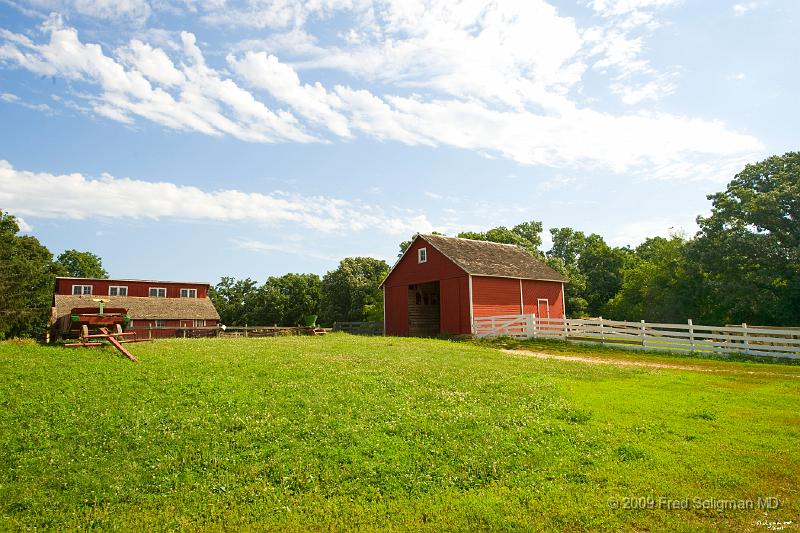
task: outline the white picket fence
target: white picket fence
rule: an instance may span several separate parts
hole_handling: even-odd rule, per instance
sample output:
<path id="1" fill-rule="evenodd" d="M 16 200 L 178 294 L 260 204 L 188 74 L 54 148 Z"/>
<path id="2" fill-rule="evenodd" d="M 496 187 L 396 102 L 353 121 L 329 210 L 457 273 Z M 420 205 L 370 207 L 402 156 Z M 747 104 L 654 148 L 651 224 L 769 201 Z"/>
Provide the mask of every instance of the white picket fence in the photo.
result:
<path id="1" fill-rule="evenodd" d="M 600 318 L 592 319 L 541 318 L 530 315 L 505 315 L 475 318 L 473 322 L 473 334 L 478 337 L 506 336 L 523 339 L 537 338 L 617 345 L 626 348 L 688 352 L 743 353 L 753 355 L 792 358 L 800 358 L 800 328 L 755 327 L 746 325 L 721 327 L 696 325 L 690 320 L 685 324 L 676 324 L 616 321 Z"/>

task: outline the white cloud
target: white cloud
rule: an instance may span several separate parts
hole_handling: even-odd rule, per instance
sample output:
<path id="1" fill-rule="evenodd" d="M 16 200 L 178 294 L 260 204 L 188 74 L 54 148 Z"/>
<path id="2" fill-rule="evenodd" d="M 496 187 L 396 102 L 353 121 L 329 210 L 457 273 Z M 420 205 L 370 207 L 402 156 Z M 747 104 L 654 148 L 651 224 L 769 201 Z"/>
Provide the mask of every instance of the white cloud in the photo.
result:
<path id="1" fill-rule="evenodd" d="M 34 217 L 68 219 L 108 218 L 117 219 L 165 219 L 263 223 L 272 225 L 285 224 L 326 232 L 378 231 L 393 235 L 432 230 L 432 226 L 423 215 L 411 214 L 401 217 L 388 215 L 376 207 L 323 196 L 307 196 L 277 192 L 268 194 L 243 192 L 235 190 L 204 191 L 198 188 L 165 182 L 152 182 L 104 175 L 99 179 L 91 179 L 77 173 L 58 175 L 17 170 L 8 161 L 0 160 L 0 205 L 15 215 Z"/>
<path id="2" fill-rule="evenodd" d="M 25 221 L 22 217 L 16 216 L 15 219 L 21 233 L 28 233 L 32 232 L 33 228 L 32 226 Z"/>
<path id="3" fill-rule="evenodd" d="M 539 192 L 546 193 L 554 190 L 563 189 L 568 187 L 575 191 L 583 188 L 581 186 L 577 185 L 578 179 L 572 176 L 557 175 L 553 178 L 546 181 L 541 182 L 538 187 Z"/>
<path id="4" fill-rule="evenodd" d="M 99 19 L 121 22 L 128 21 L 139 23 L 145 22 L 151 14 L 151 8 L 149 0 L 28 0 L 28 4 L 34 8 L 49 11 L 70 12 Z"/>
<path id="5" fill-rule="evenodd" d="M 233 56 L 228 56 L 228 61 L 237 73 L 253 86 L 268 90 L 275 98 L 291 106 L 298 113 L 314 123 L 323 125 L 339 136 L 346 137 L 351 136 L 347 118 L 333 109 L 341 106 L 341 101 L 335 94 L 331 94 L 318 82 L 313 85 L 301 84 L 298 76 L 292 67 L 281 63 L 277 57 L 261 52 L 257 53 L 249 52 L 241 59 L 237 59 Z"/>
<path id="6" fill-rule="evenodd" d="M 216 71 L 207 66 L 193 34 L 181 32 L 184 60 L 178 69 L 163 50 L 153 48 L 136 40 L 118 51 L 120 62 L 105 54 L 100 45 L 80 42 L 76 29 L 64 26 L 60 17 L 51 17 L 41 28 L 51 36 L 49 42 L 37 45 L 26 36 L 0 29 L 0 35 L 6 42 L 0 46 L 0 59 L 20 66 L 37 74 L 62 77 L 98 86 L 102 93 L 90 99 L 94 111 L 108 118 L 125 123 L 133 123 L 132 116 L 137 116 L 173 129 L 195 131 L 210 135 L 228 134 L 243 140 L 257 142 L 293 141 L 308 142 L 316 139 L 304 131 L 294 116 L 284 111 L 273 112 L 230 79 L 225 79 Z"/>
<path id="7" fill-rule="evenodd" d="M 0 101 L 15 104 L 34 110 L 48 113 L 52 113 L 53 109 L 48 105 L 44 103 L 40 103 L 36 104 L 25 101 L 15 94 L 11 93 L 0 93 Z"/>
<path id="8" fill-rule="evenodd" d="M 759 1 L 751 1 L 747 2 L 743 2 L 734 4 L 732 8 L 735 16 L 742 16 L 751 11 L 760 7 L 764 3 Z"/>
<path id="9" fill-rule="evenodd" d="M 622 224 L 613 236 L 609 239 L 609 243 L 614 246 L 635 246 L 642 243 L 646 239 L 659 236 L 667 238 L 673 235 L 684 235 L 688 237 L 694 235 L 699 229 L 695 220 L 696 215 L 687 215 L 689 214 L 669 219 L 663 218 L 646 219 L 634 222 Z"/>
<path id="10" fill-rule="evenodd" d="M 607 72 L 611 89 L 630 105 L 640 105 L 672 91 L 678 82 L 675 73 L 657 71 L 642 57 L 644 36 L 629 33 L 645 19 L 632 16 L 679 3 L 666 0 L 594 1 L 592 5 L 607 26 L 583 30 L 542 0 L 523 2 L 500 0 L 491 4 L 447 0 L 365 1 L 316 0 L 302 4 L 290 1 L 254 2 L 247 8 L 286 7 L 288 26 L 280 35 L 293 37 L 269 41 L 270 52 L 241 50 L 226 57 L 230 72 L 209 65 L 193 33 L 180 32 L 180 44 L 162 40 L 162 48 L 145 41 L 146 32 L 108 54 L 98 45 L 79 41 L 77 31 L 52 18 L 44 26 L 50 42 L 36 43 L 26 35 L 0 30 L 0 59 L 38 74 L 59 76 L 98 87 L 100 93 L 85 97 L 93 113 L 130 125 L 145 119 L 173 129 L 232 136 L 250 142 L 309 142 L 360 137 L 415 145 L 460 147 L 490 157 L 501 156 L 526 165 L 597 166 L 651 176 L 685 164 L 710 166 L 764 150 L 759 140 L 720 121 L 647 111 L 610 113 L 578 105 L 570 96 L 580 87 L 587 60 L 597 72 Z M 301 26 L 310 16 L 327 17 L 338 9 L 352 15 L 352 28 L 323 46 Z M 187 7 L 209 15 L 213 11 L 234 13 L 241 7 L 192 3 Z M 264 92 L 288 110 L 273 110 L 245 87 Z M 324 69 L 333 70 L 339 83 L 326 86 L 314 79 Z M 294 50 L 285 43 L 299 41 L 306 45 Z"/>
<path id="11" fill-rule="evenodd" d="M 271 243 L 259 240 L 244 238 L 236 238 L 231 241 L 237 248 L 248 251 L 269 254 L 274 253 L 280 253 L 296 255 L 327 261 L 339 261 L 342 257 L 331 254 L 321 254 L 316 248 L 304 246 L 298 243 L 288 243 L 284 242 L 278 243 Z"/>

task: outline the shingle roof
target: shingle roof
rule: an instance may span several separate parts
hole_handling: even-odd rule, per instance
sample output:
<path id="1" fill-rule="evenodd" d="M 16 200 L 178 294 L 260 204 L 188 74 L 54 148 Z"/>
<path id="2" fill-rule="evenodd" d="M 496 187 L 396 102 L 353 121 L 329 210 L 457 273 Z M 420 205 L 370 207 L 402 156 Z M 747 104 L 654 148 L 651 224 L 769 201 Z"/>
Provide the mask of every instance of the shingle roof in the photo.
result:
<path id="1" fill-rule="evenodd" d="M 516 245 L 502 244 L 484 241 L 436 235 L 419 234 L 419 236 L 469 274 L 473 275 L 495 277 L 566 282 L 566 278 L 559 273 Z"/>
<path id="2" fill-rule="evenodd" d="M 219 320 L 219 315 L 209 298 L 164 298 L 142 297 L 111 297 L 107 307 L 125 307 L 128 311 L 128 315 L 133 319 L 210 319 Z M 55 297 L 56 318 L 69 314 L 71 309 L 79 307 L 97 307 L 97 303 L 92 300 L 98 296 L 57 295 Z"/>

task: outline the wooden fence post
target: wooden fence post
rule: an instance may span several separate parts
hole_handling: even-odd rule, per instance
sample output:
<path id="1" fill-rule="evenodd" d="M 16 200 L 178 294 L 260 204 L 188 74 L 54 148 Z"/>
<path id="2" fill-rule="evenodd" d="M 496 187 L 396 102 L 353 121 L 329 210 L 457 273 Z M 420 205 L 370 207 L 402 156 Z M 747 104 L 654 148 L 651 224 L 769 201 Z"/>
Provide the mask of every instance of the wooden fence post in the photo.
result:
<path id="1" fill-rule="evenodd" d="M 646 331 L 645 320 L 641 320 L 640 325 L 641 323 L 640 329 L 641 327 L 641 334 L 642 350 L 646 350 Z"/>
<path id="2" fill-rule="evenodd" d="M 750 347 L 748 333 L 747 329 L 747 325 L 746 323 L 742 323 L 743 332 L 743 336 L 745 352 L 747 354 L 751 353 L 750 352 Z"/>
<path id="3" fill-rule="evenodd" d="M 244 329 L 244 337 L 247 338 L 248 336 L 248 328 L 247 324 L 245 324 Z"/>
<path id="4" fill-rule="evenodd" d="M 690 338 L 691 352 L 695 352 L 695 342 L 693 324 L 693 320 L 688 318 L 689 334 Z"/>
<path id="5" fill-rule="evenodd" d="M 491 319 L 491 330 L 493 334 L 497 335 L 496 324 L 496 320 L 494 316 L 492 316 Z"/>
<path id="6" fill-rule="evenodd" d="M 568 339 L 569 334 L 569 330 L 568 328 L 569 326 L 566 315 L 562 315 L 563 321 L 563 325 L 564 339 L 565 343 Z"/>
<path id="7" fill-rule="evenodd" d="M 602 317 L 599 317 L 599 323 L 601 339 L 601 345 L 604 345 L 605 336 L 604 332 L 603 319 Z"/>
<path id="8" fill-rule="evenodd" d="M 152 324 L 149 324 L 148 327 L 148 339 L 152 339 Z"/>
<path id="9" fill-rule="evenodd" d="M 537 321 L 537 316 L 535 313 L 530 315 L 532 320 L 532 324 L 533 336 L 534 339 L 537 338 L 538 334 L 537 328 L 537 324 L 536 319 Z"/>

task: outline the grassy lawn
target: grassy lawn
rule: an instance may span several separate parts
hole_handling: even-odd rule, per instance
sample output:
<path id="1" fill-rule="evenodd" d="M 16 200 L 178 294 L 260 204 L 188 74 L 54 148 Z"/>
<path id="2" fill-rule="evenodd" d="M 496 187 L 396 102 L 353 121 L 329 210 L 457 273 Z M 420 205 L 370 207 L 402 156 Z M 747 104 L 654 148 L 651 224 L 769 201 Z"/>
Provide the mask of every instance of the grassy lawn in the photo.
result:
<path id="1" fill-rule="evenodd" d="M 51 347 L 0 342 L 0 529 L 67 529 L 97 527 L 107 529 L 328 529 L 680 530 L 767 530 L 770 524 L 800 521 L 800 367 L 703 360 L 726 369 L 764 370 L 757 375 L 620 367 L 538 359 L 503 353 L 490 347 L 436 340 L 335 336 L 252 339 L 169 340 L 131 345 L 143 362 L 134 364 L 106 350 Z M 758 496 L 779 498 L 778 510 L 694 509 L 694 500 L 757 500 Z M 651 498 L 657 508 L 661 497 L 688 501 L 689 509 L 622 509 L 627 497 Z M 625 351 L 625 357 L 649 357 Z"/>

